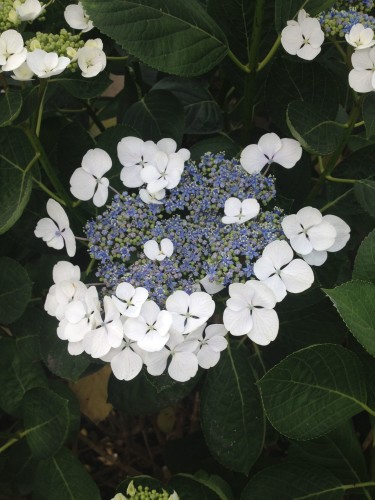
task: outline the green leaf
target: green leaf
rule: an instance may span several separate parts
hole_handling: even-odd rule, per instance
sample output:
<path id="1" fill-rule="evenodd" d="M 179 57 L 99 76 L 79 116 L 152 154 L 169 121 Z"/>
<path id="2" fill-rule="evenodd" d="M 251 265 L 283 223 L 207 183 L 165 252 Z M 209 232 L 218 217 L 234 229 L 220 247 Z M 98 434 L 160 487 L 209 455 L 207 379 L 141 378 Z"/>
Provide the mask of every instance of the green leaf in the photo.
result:
<path id="1" fill-rule="evenodd" d="M 49 500 L 53 499 L 64 500 L 100 500 L 101 498 L 98 488 L 83 465 L 73 456 L 69 450 L 63 448 L 58 454 L 50 458 L 39 463 L 36 473 L 34 487 L 34 496 L 40 500 Z"/>
<path id="2" fill-rule="evenodd" d="M 206 73 L 224 58 L 228 50 L 226 38 L 222 31 L 196 0 L 191 0 L 187 3 L 183 0 L 108 0 L 104 3 L 100 0 L 84 0 L 83 4 L 97 28 L 102 32 L 111 37 L 125 49 L 151 67 L 172 74 L 182 76 L 196 76 Z"/>
<path id="3" fill-rule="evenodd" d="M 220 362 L 208 372 L 202 392 L 201 403 L 201 423 L 206 442 L 214 458 L 229 469 L 247 474 L 261 452 L 263 447 L 265 427 L 264 416 L 259 393 L 255 385 L 256 379 L 252 369 L 252 363 L 248 351 L 242 345 L 240 348 L 230 347 L 221 356 Z"/>
<path id="4" fill-rule="evenodd" d="M 371 216 L 375 217 L 375 181 L 367 180 L 359 180 L 354 186 L 354 191 L 356 198 L 364 210 L 370 214 Z"/>
<path id="5" fill-rule="evenodd" d="M 318 466 L 313 466 L 309 463 L 305 464 L 287 463 L 266 468 L 252 478 L 243 491 L 240 500 L 300 500 L 309 498 L 323 500 L 334 500 L 343 498 L 343 491 L 341 483 L 331 472 Z"/>
<path id="6" fill-rule="evenodd" d="M 26 172 L 25 169 L 34 157 L 34 152 L 24 132 L 19 129 L 9 127 L 2 130 L 0 140 L 0 148 L 1 152 L 0 161 L 0 185 L 7 188 L 0 191 L 0 234 L 5 233 L 21 216 L 29 200 L 32 188 L 32 174 L 30 170 Z"/>
<path id="7" fill-rule="evenodd" d="M 286 358 L 268 372 L 258 383 L 261 393 L 264 407 L 271 424 L 281 433 L 293 439 L 311 439 L 325 434 L 364 409 L 366 409 L 367 396 L 362 365 L 354 354 L 341 346 L 329 344 L 321 344 L 308 347 L 294 353 Z"/>
<path id="8" fill-rule="evenodd" d="M 223 496 L 223 492 L 211 487 L 211 485 L 195 476 L 187 474 L 177 474 L 171 480 L 169 484 L 178 494 L 181 499 L 188 500 L 229 500 L 228 497 Z"/>
<path id="9" fill-rule="evenodd" d="M 223 135 L 216 136 L 209 139 L 205 139 L 198 142 L 193 145 L 190 149 L 191 155 L 191 159 L 195 161 L 200 161 L 201 156 L 208 152 L 217 153 L 224 152 L 226 158 L 230 159 L 234 157 L 238 154 L 241 149 L 242 148 L 229 137 L 223 134 Z"/>
<path id="10" fill-rule="evenodd" d="M 370 138 L 371 136 L 375 135 L 375 95 L 372 93 L 367 93 L 364 98 L 362 108 L 362 113 L 363 119 L 365 123 L 366 133 L 366 138 Z"/>
<path id="11" fill-rule="evenodd" d="M 287 24 L 287 21 L 296 18 L 299 10 L 304 9 L 313 17 L 332 6 L 335 2 L 335 0 L 275 0 L 275 24 L 276 30 L 280 33 Z"/>
<path id="12" fill-rule="evenodd" d="M 31 493 L 33 488 L 33 483 L 35 471 L 37 464 L 37 460 L 33 458 L 30 450 L 25 440 L 20 440 L 0 455 L 0 490 L 3 496 L 9 491 L 9 498 L 13 498 L 13 496 L 25 496 Z"/>
<path id="13" fill-rule="evenodd" d="M 359 248 L 355 259 L 353 273 L 353 279 L 356 280 L 369 281 L 375 283 L 375 228 L 362 242 Z"/>
<path id="14" fill-rule="evenodd" d="M 169 137 L 174 139 L 180 145 L 184 130 L 184 110 L 182 105 L 178 99 L 170 92 L 163 90 L 155 90 L 148 93 L 138 102 L 132 105 L 126 112 L 123 117 L 123 123 L 137 130 L 141 135 L 144 140 L 152 140 L 156 142 L 165 137 Z"/>
<path id="15" fill-rule="evenodd" d="M 12 121 L 16 119 L 20 112 L 22 107 L 22 96 L 20 92 L 12 91 L 8 91 L 5 93 L 0 95 L 0 127 L 6 126 L 12 123 Z"/>
<path id="16" fill-rule="evenodd" d="M 69 75 L 64 73 L 64 76 L 60 76 L 51 80 L 51 83 L 55 83 L 61 86 L 76 98 L 83 99 L 90 99 L 101 95 L 112 82 L 106 73 L 101 72 L 95 78 L 83 78 L 80 74 L 76 73 Z"/>
<path id="17" fill-rule="evenodd" d="M 16 261 L 7 257 L 2 257 L 0 260 L 0 323 L 9 324 L 21 317 L 26 308 L 31 297 L 32 284 L 27 273 L 23 267 Z"/>
<path id="18" fill-rule="evenodd" d="M 327 118 L 327 116 L 320 112 L 312 105 L 299 101 L 294 101 L 288 105 L 286 118 L 288 126 L 294 138 L 300 142 L 304 149 L 313 154 L 323 155 L 327 155 L 336 150 L 342 138 L 344 129 L 335 122 Z"/>
<path id="19" fill-rule="evenodd" d="M 59 396 L 54 392 L 46 388 L 35 388 L 27 392 L 23 401 L 23 411 L 25 432 L 26 438 L 34 457 L 40 459 L 50 457 L 60 450 L 67 438 L 70 427 L 69 401 Z"/>
<path id="20" fill-rule="evenodd" d="M 330 290 L 326 289 L 323 291 L 329 296 L 349 330 L 365 349 L 375 357 L 375 317 L 374 313 L 375 307 L 375 285 L 371 283 L 351 281 Z"/>

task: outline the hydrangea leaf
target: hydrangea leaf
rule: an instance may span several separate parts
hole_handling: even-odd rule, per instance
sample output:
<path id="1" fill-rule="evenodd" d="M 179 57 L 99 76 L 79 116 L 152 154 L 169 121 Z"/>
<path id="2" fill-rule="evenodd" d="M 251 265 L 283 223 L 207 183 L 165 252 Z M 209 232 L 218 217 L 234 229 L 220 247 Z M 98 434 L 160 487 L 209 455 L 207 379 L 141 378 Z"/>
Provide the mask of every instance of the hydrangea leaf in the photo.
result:
<path id="1" fill-rule="evenodd" d="M 0 127 L 6 126 L 12 123 L 12 121 L 16 119 L 20 112 L 22 107 L 22 96 L 20 92 L 8 91 L 4 94 L 0 95 Z"/>
<path id="2" fill-rule="evenodd" d="M 275 24 L 276 30 L 280 33 L 287 24 L 288 19 L 289 20 L 295 19 L 299 10 L 304 8 L 311 16 L 315 16 L 321 12 L 331 7 L 335 2 L 335 0 L 275 0 Z"/>
<path id="3" fill-rule="evenodd" d="M 354 191 L 356 198 L 364 210 L 370 214 L 371 216 L 375 217 L 375 181 L 369 180 L 364 179 L 357 182 L 354 186 Z"/>
<path id="4" fill-rule="evenodd" d="M 215 136 L 209 139 L 204 139 L 196 143 L 190 148 L 192 160 L 199 162 L 202 156 L 208 151 L 215 153 L 224 152 L 226 158 L 232 158 L 236 156 L 242 148 L 226 134 Z"/>
<path id="5" fill-rule="evenodd" d="M 363 119 L 365 123 L 366 133 L 366 138 L 369 138 L 375 135 L 375 95 L 372 93 L 367 93 L 364 98 L 362 108 Z"/>
<path id="6" fill-rule="evenodd" d="M 16 496 L 23 496 L 32 492 L 35 472 L 38 461 L 33 458 L 30 450 L 25 440 L 20 440 L 4 452 L 2 454 L 2 460 L 0 464 L 0 491 L 5 498 L 13 498 Z"/>
<path id="7" fill-rule="evenodd" d="M 358 280 L 369 281 L 375 283 L 375 229 L 369 233 L 369 234 L 362 242 L 359 248 L 355 259 L 353 273 L 353 279 Z"/>
<path id="8" fill-rule="evenodd" d="M 263 446 L 265 425 L 263 411 L 258 390 L 255 385 L 256 379 L 252 370 L 250 356 L 244 347 L 236 348 L 228 348 L 228 350 L 222 353 L 220 361 L 215 367 L 209 370 L 203 389 L 201 401 L 201 417 L 202 429 L 208 446 L 213 456 L 228 469 L 247 474 L 259 455 Z"/>
<path id="9" fill-rule="evenodd" d="M 363 370 L 362 366 L 356 355 L 341 346 L 329 344 L 320 344 L 311 346 L 293 353 L 270 370 L 266 374 L 258 383 L 261 392 L 263 404 L 268 418 L 273 426 L 281 433 L 293 439 L 303 440 L 310 439 L 323 435 L 366 408 L 367 396 Z"/>
<path id="10" fill-rule="evenodd" d="M 219 27 L 196 0 L 185 1 L 181 0 L 108 0 L 104 3 L 100 0 L 84 0 L 83 4 L 95 25 L 102 32 L 111 37 L 125 49 L 151 67 L 172 74 L 182 76 L 195 76 L 206 73 L 224 58 L 228 50 L 226 37 Z"/>
<path id="11" fill-rule="evenodd" d="M 53 498 L 59 498 L 59 500 L 70 500 L 74 499 L 87 500 L 100 500 L 101 496 L 98 488 L 81 462 L 71 454 L 72 453 L 64 447 L 59 453 L 54 456 L 40 462 L 36 471 L 35 484 L 33 492 L 36 498 L 44 499 Z"/>
<path id="12" fill-rule="evenodd" d="M 101 95 L 104 91 L 112 82 L 106 73 L 102 72 L 93 78 L 84 78 L 79 74 L 77 73 L 69 75 L 68 73 L 53 79 L 53 82 L 61 86 L 72 95 L 80 99 L 90 99 Z"/>
<path id="13" fill-rule="evenodd" d="M 351 281 L 332 289 L 324 289 L 325 293 L 329 296 L 349 329 L 354 336 L 369 353 L 375 356 L 375 317 L 374 313 L 375 307 L 375 285 L 371 283 L 356 281 Z"/>
<path id="14" fill-rule="evenodd" d="M 0 260 L 0 323 L 9 324 L 21 317 L 26 308 L 31 296 L 32 283 L 25 269 L 16 261 L 7 257 L 2 257 Z"/>
<path id="15" fill-rule="evenodd" d="M 224 486 L 224 491 L 219 485 L 209 478 L 203 478 L 199 476 L 199 474 L 194 475 L 180 473 L 174 476 L 168 484 L 178 493 L 179 497 L 187 500 L 191 499 L 210 500 L 229 500 L 234 499 L 229 488 L 229 493 L 225 482 Z"/>

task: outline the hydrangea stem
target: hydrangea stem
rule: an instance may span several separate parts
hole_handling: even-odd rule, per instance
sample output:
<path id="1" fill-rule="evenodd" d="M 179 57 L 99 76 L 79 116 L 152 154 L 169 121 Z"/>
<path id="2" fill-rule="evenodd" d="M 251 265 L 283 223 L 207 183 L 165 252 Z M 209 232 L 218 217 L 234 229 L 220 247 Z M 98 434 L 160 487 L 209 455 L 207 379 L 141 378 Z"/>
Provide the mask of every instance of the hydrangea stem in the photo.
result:
<path id="1" fill-rule="evenodd" d="M 262 70 L 271 60 L 277 51 L 278 48 L 281 42 L 281 35 L 279 35 L 268 53 L 264 59 L 260 62 L 259 63 L 256 70 L 258 72 Z"/>
<path id="2" fill-rule="evenodd" d="M 38 104 L 37 109 L 35 113 L 35 133 L 38 138 L 40 134 L 44 105 L 44 102 L 48 84 L 48 79 L 40 79 L 39 89 L 38 100 Z"/>
<path id="3" fill-rule="evenodd" d="M 31 429 L 27 430 L 17 433 L 16 437 L 14 437 L 8 440 L 4 445 L 0 447 L 0 454 L 7 450 L 7 449 L 27 435 Z"/>

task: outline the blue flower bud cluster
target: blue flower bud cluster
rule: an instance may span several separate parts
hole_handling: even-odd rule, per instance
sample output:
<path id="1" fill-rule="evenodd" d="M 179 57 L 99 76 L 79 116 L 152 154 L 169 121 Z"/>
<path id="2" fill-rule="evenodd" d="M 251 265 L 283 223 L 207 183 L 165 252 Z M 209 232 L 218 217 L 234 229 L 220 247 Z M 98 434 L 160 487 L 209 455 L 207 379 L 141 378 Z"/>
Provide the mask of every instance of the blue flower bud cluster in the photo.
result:
<path id="1" fill-rule="evenodd" d="M 355 9 L 359 11 L 368 12 L 369 12 L 373 9 L 374 5 L 374 0 L 365 0 L 361 1 L 355 0 L 342 0 L 335 2 L 335 3 L 333 7 L 338 10 L 344 10 Z"/>
<path id="2" fill-rule="evenodd" d="M 260 174 L 250 175 L 244 170 L 236 159 L 226 160 L 223 154 L 206 153 L 198 164 L 190 161 L 185 164 L 185 169 L 178 186 L 169 191 L 162 205 L 143 203 L 138 194 L 125 192 L 116 196 L 103 214 L 88 222 L 85 229 L 89 242 L 89 251 L 92 257 L 98 261 L 97 277 L 105 286 L 104 292 L 112 293 L 119 282 L 126 281 L 136 287 L 142 286 L 148 289 L 151 298 L 163 308 L 166 298 L 176 290 L 182 289 L 189 293 L 198 282 L 208 275 L 210 280 L 219 282 L 225 286 L 233 282 L 244 282 L 253 276 L 253 263 L 261 254 L 265 246 L 273 240 L 283 238 L 281 223 L 283 212 L 277 207 L 267 208 L 276 195 L 275 178 Z M 223 224 L 221 220 L 224 214 L 224 203 L 230 196 L 241 199 L 256 198 L 263 208 L 257 218 L 242 224 Z M 164 238 L 169 238 L 175 247 L 172 256 L 161 261 L 151 260 L 144 255 L 143 246 L 146 241 L 153 239 L 159 242 Z"/>
<path id="3" fill-rule="evenodd" d="M 367 13 L 373 9 L 374 4 L 374 0 L 369 0 L 362 2 L 346 0 L 346 1 L 336 3 L 333 8 L 320 14 L 319 19 L 323 30 L 327 37 L 332 36 L 343 37 L 348 34 L 353 26 L 358 23 L 362 24 L 366 28 L 370 28 L 375 29 L 375 17 Z"/>

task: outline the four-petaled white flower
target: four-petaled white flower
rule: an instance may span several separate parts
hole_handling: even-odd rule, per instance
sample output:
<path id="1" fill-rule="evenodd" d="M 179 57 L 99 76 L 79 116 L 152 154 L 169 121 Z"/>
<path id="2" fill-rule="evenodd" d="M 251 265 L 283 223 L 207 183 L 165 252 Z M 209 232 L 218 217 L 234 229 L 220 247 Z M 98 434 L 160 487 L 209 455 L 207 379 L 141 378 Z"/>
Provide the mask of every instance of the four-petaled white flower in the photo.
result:
<path id="1" fill-rule="evenodd" d="M 215 303 L 210 295 L 205 292 L 194 292 L 190 295 L 180 289 L 168 297 L 166 303 L 166 309 L 172 314 L 173 322 L 171 331 L 176 333 L 187 334 L 202 326 L 213 315 L 215 308 Z"/>
<path id="2" fill-rule="evenodd" d="M 103 361 L 110 362 L 113 374 L 118 380 L 122 380 L 129 381 L 135 378 L 141 371 L 143 364 L 143 358 L 144 354 L 138 346 L 136 341 L 129 339 L 124 333 L 124 339 L 119 348 L 112 348 L 109 353 L 101 358 Z"/>
<path id="3" fill-rule="evenodd" d="M 141 177 L 141 173 L 144 167 L 151 163 L 158 149 L 156 145 L 153 141 L 144 141 L 135 137 L 125 137 L 118 143 L 117 150 L 119 160 L 123 167 L 120 176 L 121 180 L 126 187 L 134 188 L 142 186 L 144 182 Z"/>
<path id="4" fill-rule="evenodd" d="M 208 326 L 204 325 L 187 336 L 187 340 L 198 340 L 199 344 L 198 349 L 196 353 L 199 366 L 205 369 L 213 368 L 219 361 L 221 352 L 227 348 L 228 343 L 225 337 L 228 331 L 223 324 L 212 324 Z"/>
<path id="5" fill-rule="evenodd" d="M 148 291 L 144 287 L 140 287 L 134 288 L 130 283 L 124 282 L 117 285 L 115 293 L 112 297 L 114 303 L 121 314 L 127 317 L 135 317 L 139 316 L 142 305 L 144 304 L 148 297 Z"/>
<path id="6" fill-rule="evenodd" d="M 26 0 L 23 2 L 16 0 L 13 4 L 16 11 L 17 17 L 20 21 L 33 21 L 43 13 L 45 9 L 45 6 L 42 6 L 39 0 Z"/>
<path id="7" fill-rule="evenodd" d="M 345 38 L 347 42 L 357 50 L 365 49 L 373 46 L 375 43 L 373 30 L 370 28 L 365 28 L 362 24 L 358 23 L 351 27 L 349 34 L 345 34 Z"/>
<path id="8" fill-rule="evenodd" d="M 82 72 L 82 76 L 86 78 L 96 77 L 99 73 L 105 69 L 107 61 L 106 56 L 103 50 L 94 46 L 86 45 L 83 47 L 79 48 L 76 54 L 77 61 L 78 65 Z"/>
<path id="9" fill-rule="evenodd" d="M 27 55 L 27 50 L 24 46 L 24 42 L 22 37 L 16 30 L 10 29 L 1 33 L 0 38 L 0 65 L 2 71 L 13 71 L 21 66 L 25 62 Z"/>
<path id="10" fill-rule="evenodd" d="M 180 181 L 184 166 L 184 161 L 178 153 L 172 153 L 168 155 L 162 151 L 158 151 L 154 156 L 152 163 L 144 167 L 140 175 L 143 182 L 147 184 L 147 191 L 152 194 L 159 192 L 164 188 L 171 189 L 177 186 Z"/>
<path id="11" fill-rule="evenodd" d="M 162 151 L 168 155 L 170 155 L 174 153 L 178 154 L 184 162 L 189 160 L 190 158 L 190 152 L 189 150 L 185 148 L 181 148 L 181 149 L 177 151 L 177 144 L 175 140 L 170 138 L 164 138 L 160 140 L 159 140 L 156 145 L 157 145 L 158 149 Z"/>
<path id="12" fill-rule="evenodd" d="M 60 204 L 53 199 L 49 199 L 47 203 L 47 213 L 52 218 L 44 218 L 38 221 L 37 225 L 34 232 L 35 236 L 41 238 L 46 242 L 48 246 L 58 250 L 62 249 L 65 244 L 67 252 L 70 257 L 74 257 L 76 250 L 76 241 L 73 233 L 69 226 L 69 221 L 66 213 Z"/>
<path id="13" fill-rule="evenodd" d="M 147 204 L 160 204 L 164 203 L 162 201 L 165 197 L 166 193 L 165 189 L 156 192 L 151 194 L 148 190 L 147 188 L 145 189 L 140 189 L 139 194 L 140 197 L 143 202 Z"/>
<path id="14" fill-rule="evenodd" d="M 77 5 L 71 4 L 66 7 L 64 12 L 64 16 L 65 20 L 70 27 L 74 29 L 80 30 L 84 33 L 90 31 L 94 27 L 92 22 L 87 14 L 84 9 L 80 1 Z"/>
<path id="15" fill-rule="evenodd" d="M 276 302 L 276 298 L 274 294 L 267 285 L 259 281 L 251 280 L 244 284 L 240 283 L 236 283 L 229 285 L 229 292 L 230 298 L 226 301 L 227 306 L 224 311 L 223 318 L 224 325 L 232 335 L 238 336 L 247 335 L 254 343 L 261 345 L 267 345 L 276 338 L 279 327 L 279 322 L 277 314 L 274 309 Z"/>
<path id="16" fill-rule="evenodd" d="M 108 192 L 109 180 L 102 176 L 112 168 L 112 161 L 107 152 L 99 148 L 90 149 L 84 156 L 82 160 L 82 167 L 75 170 L 70 179 L 71 191 L 74 196 L 80 200 L 86 201 L 92 198 L 95 206 L 100 207 L 104 205 L 108 197 Z"/>
<path id="17" fill-rule="evenodd" d="M 47 52 L 41 49 L 36 49 L 31 52 L 27 53 L 27 63 L 30 69 L 40 78 L 48 78 L 62 73 L 70 63 L 71 61 L 68 57 L 62 56 L 59 57 L 57 53 L 53 52 Z"/>
<path id="18" fill-rule="evenodd" d="M 284 217 L 281 224 L 285 234 L 290 241 L 292 248 L 299 254 L 303 256 L 308 254 L 313 250 L 323 251 L 328 249 L 334 244 L 337 233 L 335 227 L 324 218 L 318 209 L 311 207 L 304 207 L 295 214 Z"/>
<path id="19" fill-rule="evenodd" d="M 296 55 L 301 58 L 307 60 L 312 60 L 320 53 L 322 45 L 324 41 L 324 33 L 321 27 L 319 20 L 315 18 L 310 18 L 308 14 L 303 10 L 300 10 L 298 16 L 298 21 L 288 21 L 286 27 L 282 30 L 281 37 L 281 43 L 286 52 L 292 55 Z"/>
<path id="20" fill-rule="evenodd" d="M 274 133 L 267 133 L 260 138 L 258 144 L 252 144 L 245 147 L 241 153 L 240 162 L 242 166 L 248 173 L 253 174 L 260 172 L 264 166 L 272 163 L 276 163 L 288 169 L 292 168 L 300 159 L 302 155 L 302 148 L 297 140 L 286 138 L 281 139 Z"/>
<path id="21" fill-rule="evenodd" d="M 349 73 L 349 84 L 354 91 L 361 93 L 366 93 L 375 90 L 375 47 L 370 48 L 354 52 L 351 57 L 353 68 Z"/>
<path id="22" fill-rule="evenodd" d="M 224 209 L 225 216 L 222 217 L 222 222 L 225 224 L 241 224 L 248 221 L 252 219 L 258 215 L 260 210 L 260 205 L 256 199 L 246 199 L 242 201 L 234 197 L 226 199 Z"/>
<path id="23" fill-rule="evenodd" d="M 263 282 L 273 291 L 278 302 L 285 298 L 287 291 L 293 293 L 300 293 L 308 289 L 312 284 L 314 280 L 314 275 L 312 270 L 308 264 L 302 259 L 293 259 L 293 250 L 287 242 L 282 240 L 275 240 L 266 246 L 261 257 L 254 263 L 254 274 L 259 280 Z"/>
<path id="24" fill-rule="evenodd" d="M 167 257 L 171 257 L 173 253 L 174 247 L 173 242 L 167 238 L 163 238 L 160 243 L 160 247 L 156 240 L 148 240 L 144 245 L 144 252 L 147 257 L 151 260 L 155 260 L 162 261 Z"/>

